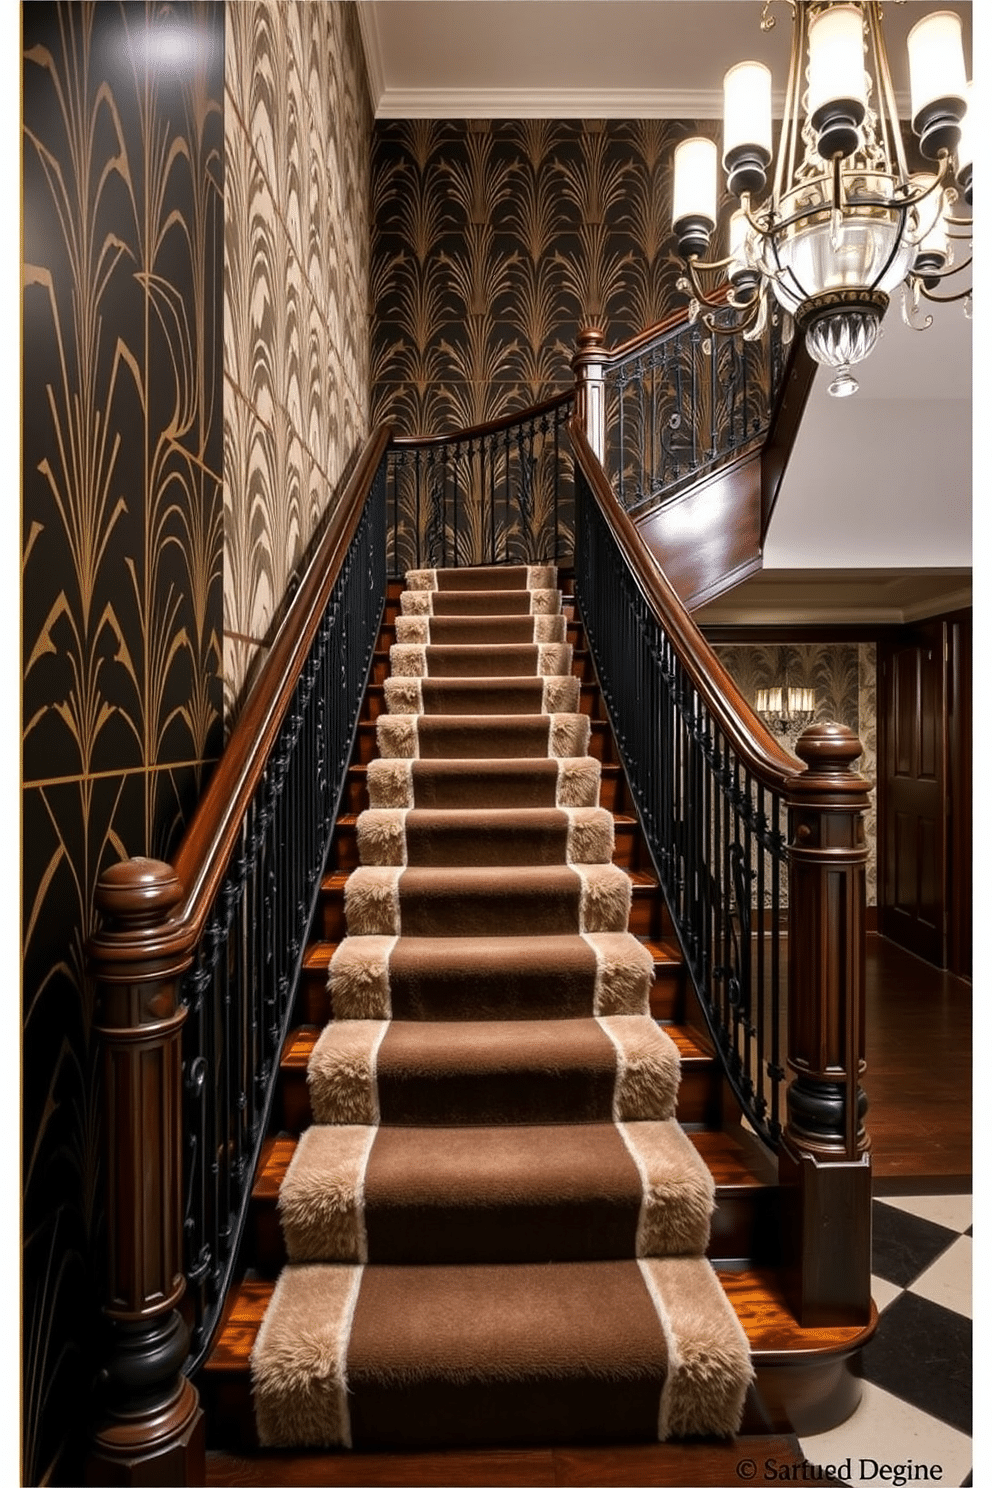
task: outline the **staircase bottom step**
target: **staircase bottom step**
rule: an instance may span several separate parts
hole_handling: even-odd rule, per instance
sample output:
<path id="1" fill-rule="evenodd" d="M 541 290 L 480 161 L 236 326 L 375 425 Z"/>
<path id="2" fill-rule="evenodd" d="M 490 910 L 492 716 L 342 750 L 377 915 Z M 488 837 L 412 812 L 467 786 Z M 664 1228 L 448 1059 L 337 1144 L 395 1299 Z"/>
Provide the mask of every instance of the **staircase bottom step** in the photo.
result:
<path id="1" fill-rule="evenodd" d="M 744 1331 L 755 1376 L 738 1430 L 749 1436 L 766 1432 L 816 1434 L 842 1423 L 856 1407 L 860 1394 L 856 1356 L 875 1331 L 877 1314 L 868 1325 L 802 1330 L 789 1311 L 774 1272 L 735 1269 L 713 1272 Z M 208 1446 L 234 1452 L 258 1453 L 259 1439 L 252 1404 L 252 1385 L 249 1361 L 276 1283 L 249 1277 L 233 1290 L 214 1348 L 198 1379 L 208 1422 Z M 353 1450 L 343 1450 L 341 1461 L 356 1462 L 355 1452 L 434 1449 L 428 1460 L 437 1461 L 437 1449 L 509 1446 L 505 1431 L 495 1437 L 469 1436 L 463 1406 L 456 1398 L 449 1405 L 440 1424 L 433 1408 L 429 1432 L 423 1420 L 413 1422 L 414 1441 L 378 1440 L 367 1442 L 352 1429 Z M 656 1441 L 660 1380 L 656 1375 L 654 1425 L 628 1430 L 629 1400 L 616 1413 L 598 1421 L 599 1441 Z M 556 1435 L 546 1421 L 519 1445 L 582 1447 L 597 1439 L 586 1420 L 559 1422 Z M 481 1300 L 476 1320 L 495 1311 L 489 1334 L 492 1352 L 507 1306 L 505 1291 Z M 616 1313 L 608 1331 L 613 1356 L 626 1347 L 627 1318 Z M 424 1387 L 424 1350 L 422 1345 L 410 1371 L 411 1381 Z M 607 1317 L 603 1296 L 578 1310 L 577 1320 L 582 1327 L 585 1310 Z M 369 1268 L 404 1274 L 408 1283 L 417 1281 L 429 1268 Z M 347 1478 L 356 1484 L 401 1480 L 373 1475 Z M 543 1287 L 554 1267 L 509 1268 L 540 1273 Z M 394 1313 L 397 1326 L 409 1315 L 406 1301 Z M 284 1480 L 249 1477 L 229 1481 L 277 1483 Z M 305 1451 L 331 1443 L 295 1443 L 297 1450 Z M 470 1392 L 478 1390 L 479 1378 L 467 1381 Z M 622 1381 L 619 1394 L 627 1394 L 631 1381 Z M 482 1360 L 482 1368 L 492 1370 L 492 1357 Z M 312 1481 L 305 1476 L 284 1481 Z M 560 1359 L 575 1358 L 563 1350 Z M 720 1477 L 698 1481 L 724 1482 Z M 429 1295 L 426 1307 L 433 1317 Z"/>
<path id="2" fill-rule="evenodd" d="M 255 1284 L 245 1299 L 253 1328 L 250 1369 L 258 1440 L 263 1446 L 404 1449 L 655 1440 L 699 1434 L 729 1436 L 739 1427 L 751 1371 L 747 1341 L 711 1266 L 697 1256 L 647 1260 L 519 1265 L 399 1266 L 298 1265 L 285 1268 L 273 1289 Z M 238 1307 L 228 1320 L 237 1337 L 243 1388 L 248 1387 L 246 1311 Z M 206 1373 L 225 1372 L 223 1339 Z"/>

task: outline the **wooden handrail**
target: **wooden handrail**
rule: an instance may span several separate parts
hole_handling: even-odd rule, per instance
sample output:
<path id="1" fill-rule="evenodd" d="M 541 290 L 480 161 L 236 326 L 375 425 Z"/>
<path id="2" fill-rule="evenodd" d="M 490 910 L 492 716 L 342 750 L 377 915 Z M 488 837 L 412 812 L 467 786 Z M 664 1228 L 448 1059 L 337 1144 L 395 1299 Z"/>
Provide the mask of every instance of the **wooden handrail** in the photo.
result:
<path id="1" fill-rule="evenodd" d="M 440 435 L 396 436 L 392 439 L 392 447 L 399 450 L 439 448 L 456 441 L 482 439 L 559 409 L 569 402 L 574 396 L 574 388 L 569 389 L 541 402 L 507 414 L 493 420 Z"/>
<path id="2" fill-rule="evenodd" d="M 572 418 L 568 427 L 575 455 L 595 497 L 613 529 L 647 604 L 671 639 L 689 676 L 735 751 L 760 782 L 780 792 L 803 771 L 793 758 L 782 748 L 749 705 L 676 594 L 665 574 L 653 561 L 630 518 L 616 500 L 599 460 L 596 458 L 578 418 Z"/>
<path id="3" fill-rule="evenodd" d="M 373 432 L 359 458 L 326 531 L 308 565 L 297 592 L 280 625 L 268 655 L 227 742 L 223 755 L 200 800 L 172 863 L 185 895 L 162 930 L 162 952 L 188 951 L 201 937 L 207 916 L 235 846 L 246 808 L 257 788 L 312 641 L 359 520 L 373 477 L 393 436 L 390 425 L 380 425 Z"/>

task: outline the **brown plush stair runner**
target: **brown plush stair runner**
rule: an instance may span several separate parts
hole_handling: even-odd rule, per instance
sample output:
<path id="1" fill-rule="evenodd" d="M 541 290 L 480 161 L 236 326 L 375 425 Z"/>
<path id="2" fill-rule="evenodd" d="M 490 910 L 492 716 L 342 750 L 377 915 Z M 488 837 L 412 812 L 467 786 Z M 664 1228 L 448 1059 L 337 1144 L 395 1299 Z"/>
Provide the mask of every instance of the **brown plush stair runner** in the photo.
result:
<path id="1" fill-rule="evenodd" d="M 357 822 L 359 861 L 344 890 L 347 934 L 330 961 L 332 1018 L 314 1045 L 307 1076 L 313 1123 L 302 1133 L 279 1187 L 278 1208 L 286 1260 L 251 1356 L 256 1423 L 263 1446 L 397 1448 L 665 1439 L 668 1435 L 729 1434 L 738 1429 L 751 1370 L 747 1340 L 705 1256 L 714 1192 L 713 1179 L 673 1116 L 680 1069 L 675 1045 L 647 1013 L 653 957 L 628 931 L 631 879 L 613 863 L 613 819 L 599 804 L 600 764 L 587 753 L 589 738 L 553 568 L 505 568 L 408 573 L 368 780 L 370 807 Z"/>

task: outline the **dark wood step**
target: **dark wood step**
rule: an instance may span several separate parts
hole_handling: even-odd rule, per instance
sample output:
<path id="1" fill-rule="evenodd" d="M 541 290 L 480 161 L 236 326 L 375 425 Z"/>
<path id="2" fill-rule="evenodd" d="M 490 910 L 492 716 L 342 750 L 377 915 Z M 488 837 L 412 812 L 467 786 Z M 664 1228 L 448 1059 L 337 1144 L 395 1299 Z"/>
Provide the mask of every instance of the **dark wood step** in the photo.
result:
<path id="1" fill-rule="evenodd" d="M 665 1029 L 678 1048 L 682 1067 L 676 1114 L 680 1122 L 688 1127 L 703 1128 L 718 1125 L 721 1113 L 722 1076 L 719 1063 L 702 1035 L 683 1025 L 666 1025 Z M 315 1023 L 299 1025 L 288 1034 L 281 1058 L 276 1106 L 278 1126 L 286 1133 L 297 1134 L 310 1124 L 312 1117 L 306 1073 L 310 1055 L 320 1035 L 322 1026 Z"/>
<path id="2" fill-rule="evenodd" d="M 653 940 L 646 942 L 655 962 L 654 982 L 650 992 L 650 1014 L 659 1022 L 676 1022 L 683 1016 L 685 984 L 685 970 L 678 947 L 672 941 Z M 305 952 L 302 966 L 297 1011 L 299 1022 L 321 1026 L 332 1017 L 327 982 L 329 965 L 338 941 L 312 941 Z"/>
<path id="3" fill-rule="evenodd" d="M 749 1432 L 794 1431 L 801 1435 L 820 1433 L 846 1419 L 857 1402 L 860 1386 L 853 1372 L 853 1358 L 874 1333 L 878 1315 L 865 1327 L 801 1329 L 790 1312 L 775 1272 L 762 1268 L 718 1269 L 717 1273 L 749 1340 L 756 1376 L 756 1390 L 750 1400 L 741 1434 L 745 1440 Z M 233 1286 L 210 1354 L 196 1381 L 205 1408 L 209 1446 L 251 1452 L 258 1450 L 250 1392 L 249 1357 L 275 1284 L 273 1279 L 250 1276 Z M 334 1453 L 321 1460 L 349 1462 L 347 1454 Z M 385 1475 L 370 1481 L 389 1482 L 406 1481 Z M 392 1454 L 383 1455 L 383 1473 Z M 351 1475 L 346 1482 L 359 1482 Z"/>
<path id="4" fill-rule="evenodd" d="M 643 940 L 662 940 L 670 935 L 670 926 L 662 894 L 653 873 L 637 869 L 628 871 L 632 884 L 631 907 L 628 925 L 629 932 Z M 317 939 L 339 941 L 347 934 L 344 910 L 344 891 L 349 872 L 341 870 L 332 870 L 322 881 L 315 927 Z"/>
<path id="5" fill-rule="evenodd" d="M 595 672 L 589 651 L 582 641 L 581 636 L 576 636 L 573 651 L 572 674 L 576 676 L 584 683 L 595 683 Z M 370 680 L 374 685 L 381 685 L 391 673 L 389 652 L 386 635 L 382 635 L 377 643 L 373 658 Z"/>
<path id="6" fill-rule="evenodd" d="M 583 682 L 580 686 L 580 711 L 588 716 L 605 720 L 606 714 L 598 687 L 593 682 Z M 373 721 L 386 711 L 385 698 L 385 689 L 382 683 L 368 685 L 362 715 L 363 720 Z"/>
<path id="7" fill-rule="evenodd" d="M 631 809 L 626 782 L 622 767 L 612 760 L 601 764 L 601 784 L 599 804 L 609 811 L 629 813 Z M 342 813 L 355 814 L 368 808 L 367 765 L 356 762 L 349 768 L 341 805 Z"/>
<path id="8" fill-rule="evenodd" d="M 602 762 L 614 762 L 614 745 L 612 733 L 606 720 L 592 718 L 590 722 L 590 734 L 588 753 Z M 358 728 L 358 733 L 353 759 L 354 763 L 367 765 L 371 759 L 378 757 L 377 731 L 375 719 L 361 719 Z"/>
<path id="9" fill-rule="evenodd" d="M 612 861 L 617 865 L 626 869 L 644 866 L 641 851 L 643 840 L 637 820 L 633 816 L 614 814 L 614 839 L 615 847 Z M 331 862 L 338 871 L 350 871 L 359 866 L 357 838 L 357 813 L 349 813 L 339 817 L 336 827 Z"/>
<path id="10" fill-rule="evenodd" d="M 779 1197 L 776 1169 L 769 1156 L 750 1147 L 734 1132 L 694 1131 L 688 1136 L 712 1174 L 716 1187 L 716 1206 L 711 1223 L 711 1236 L 706 1255 L 717 1265 L 771 1265 L 779 1259 L 775 1251 Z M 261 1275 L 274 1277 L 287 1261 L 283 1235 L 276 1207 L 281 1184 L 296 1149 L 298 1134 L 287 1131 L 265 1141 L 253 1190 L 246 1235 L 246 1263 Z"/>

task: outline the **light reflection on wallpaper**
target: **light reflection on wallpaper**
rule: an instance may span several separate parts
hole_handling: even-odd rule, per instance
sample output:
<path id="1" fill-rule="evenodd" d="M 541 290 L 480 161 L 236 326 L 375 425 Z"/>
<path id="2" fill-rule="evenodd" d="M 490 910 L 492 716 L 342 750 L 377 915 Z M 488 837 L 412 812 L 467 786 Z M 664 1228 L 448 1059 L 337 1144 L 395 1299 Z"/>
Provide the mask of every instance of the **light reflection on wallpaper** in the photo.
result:
<path id="1" fill-rule="evenodd" d="M 833 721 L 845 724 L 858 734 L 864 751 L 856 767 L 874 785 L 876 777 L 876 718 L 875 643 L 826 642 L 784 645 L 718 644 L 713 648 L 745 698 L 753 704 L 758 689 L 782 685 L 812 688 L 816 696 L 816 721 Z M 864 825 L 870 853 L 867 868 L 867 904 L 877 904 L 876 808 L 874 791 Z M 800 730 L 796 729 L 780 740 L 791 751 Z"/>

